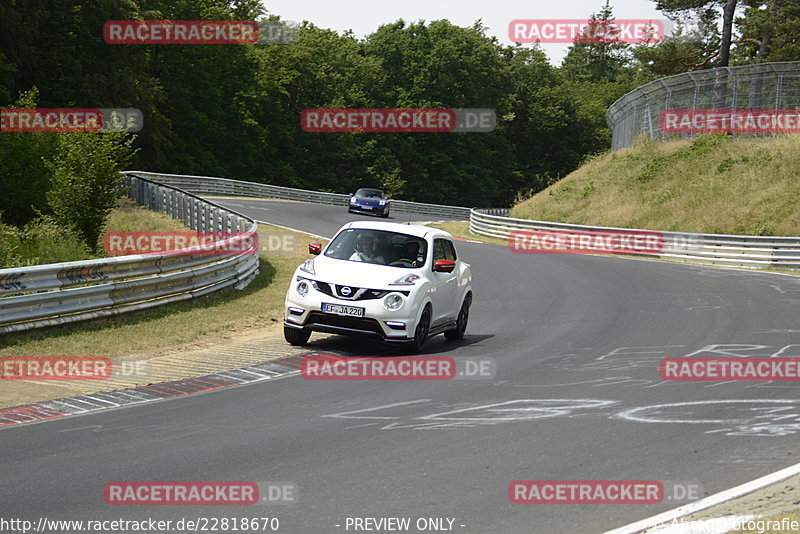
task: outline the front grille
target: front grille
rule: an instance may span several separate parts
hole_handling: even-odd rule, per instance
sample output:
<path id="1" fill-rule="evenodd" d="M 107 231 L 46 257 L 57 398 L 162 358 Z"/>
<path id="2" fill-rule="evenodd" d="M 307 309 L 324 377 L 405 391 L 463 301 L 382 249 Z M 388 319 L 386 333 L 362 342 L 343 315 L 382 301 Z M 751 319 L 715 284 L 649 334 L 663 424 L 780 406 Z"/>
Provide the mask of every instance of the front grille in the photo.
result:
<path id="1" fill-rule="evenodd" d="M 307 325 L 316 324 L 334 326 L 345 328 L 370 331 L 375 333 L 382 334 L 383 332 L 379 324 L 375 320 L 371 319 L 347 317 L 316 312 L 311 312 L 306 322 Z"/>
<path id="2" fill-rule="evenodd" d="M 408 291 L 394 291 L 375 289 L 365 289 L 359 294 L 362 288 L 358 287 L 332 284 L 315 280 L 314 284 L 317 290 L 326 295 L 345 300 L 358 301 L 379 299 L 391 292 L 397 292 L 407 296 L 411 293 Z M 351 289 L 350 294 L 346 296 L 341 293 L 341 288 L 348 287 Z"/>
<path id="3" fill-rule="evenodd" d="M 316 281 L 314 284 L 317 289 L 318 290 L 323 293 L 329 296 L 334 296 L 333 293 L 332 289 L 328 283 Z"/>

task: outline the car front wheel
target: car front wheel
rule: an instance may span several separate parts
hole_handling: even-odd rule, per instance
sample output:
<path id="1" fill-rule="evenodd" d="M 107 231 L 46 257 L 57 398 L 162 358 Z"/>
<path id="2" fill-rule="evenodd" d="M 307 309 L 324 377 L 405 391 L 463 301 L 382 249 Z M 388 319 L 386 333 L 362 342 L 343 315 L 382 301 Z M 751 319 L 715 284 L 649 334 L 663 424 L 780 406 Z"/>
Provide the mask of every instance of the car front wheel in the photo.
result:
<path id="1" fill-rule="evenodd" d="M 416 326 L 413 340 L 408 343 L 407 352 L 411 354 L 415 354 L 421 352 L 426 344 L 430 327 L 430 308 L 426 307 L 421 316 L 419 321 Z"/>
<path id="2" fill-rule="evenodd" d="M 297 346 L 302 346 L 306 344 L 310 338 L 311 332 L 308 328 L 299 329 L 288 326 L 284 326 L 284 336 L 286 341 L 292 345 Z"/>

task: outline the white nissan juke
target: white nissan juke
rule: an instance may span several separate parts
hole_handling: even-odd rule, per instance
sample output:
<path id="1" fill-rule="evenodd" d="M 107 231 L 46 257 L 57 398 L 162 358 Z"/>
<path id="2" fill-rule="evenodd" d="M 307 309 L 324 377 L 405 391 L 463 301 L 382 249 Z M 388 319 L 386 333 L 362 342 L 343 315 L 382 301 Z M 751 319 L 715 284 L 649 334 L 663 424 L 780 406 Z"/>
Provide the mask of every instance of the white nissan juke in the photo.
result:
<path id="1" fill-rule="evenodd" d="M 458 258 L 452 236 L 447 232 L 430 227 L 392 223 L 359 221 L 346 224 L 336 234 L 323 251 L 321 243 L 309 243 L 309 252 L 318 257 L 307 260 L 296 269 L 286 295 L 284 330 L 286 340 L 293 345 L 305 345 L 313 331 L 356 336 L 368 336 L 386 341 L 406 344 L 410 352 L 419 352 L 430 337 L 443 332 L 448 339 L 464 338 L 472 296 L 472 278 L 470 266 Z"/>

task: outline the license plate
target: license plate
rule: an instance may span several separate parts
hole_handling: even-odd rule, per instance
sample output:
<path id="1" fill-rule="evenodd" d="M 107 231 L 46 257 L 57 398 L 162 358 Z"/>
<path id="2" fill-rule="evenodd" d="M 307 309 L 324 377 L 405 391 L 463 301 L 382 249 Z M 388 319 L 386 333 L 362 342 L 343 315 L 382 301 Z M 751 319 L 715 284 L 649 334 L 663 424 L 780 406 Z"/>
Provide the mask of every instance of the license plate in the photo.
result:
<path id="1" fill-rule="evenodd" d="M 373 207 L 371 206 L 362 206 L 362 209 L 369 210 L 373 209 Z"/>
<path id="2" fill-rule="evenodd" d="M 328 303 L 322 303 L 322 312 L 344 316 L 359 317 L 364 317 L 364 308 Z"/>

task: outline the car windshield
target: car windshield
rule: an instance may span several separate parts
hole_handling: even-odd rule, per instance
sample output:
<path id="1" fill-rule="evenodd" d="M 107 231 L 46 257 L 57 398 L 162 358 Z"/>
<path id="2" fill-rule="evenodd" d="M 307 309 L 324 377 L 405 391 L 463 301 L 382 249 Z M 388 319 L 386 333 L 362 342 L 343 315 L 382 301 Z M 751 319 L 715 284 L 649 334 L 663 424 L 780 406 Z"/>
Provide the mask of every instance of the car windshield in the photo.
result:
<path id="1" fill-rule="evenodd" d="M 343 231 L 336 236 L 326 249 L 325 256 L 336 259 L 354 261 L 403 268 L 418 268 L 424 265 L 427 252 L 427 244 L 425 240 L 418 237 L 400 233 L 380 230 L 357 228 L 352 228 Z"/>
<path id="2" fill-rule="evenodd" d="M 355 192 L 355 196 L 359 197 L 368 198 L 384 198 L 383 191 L 376 189 L 372 189 L 362 188 Z"/>

